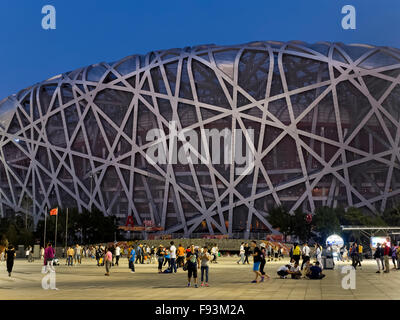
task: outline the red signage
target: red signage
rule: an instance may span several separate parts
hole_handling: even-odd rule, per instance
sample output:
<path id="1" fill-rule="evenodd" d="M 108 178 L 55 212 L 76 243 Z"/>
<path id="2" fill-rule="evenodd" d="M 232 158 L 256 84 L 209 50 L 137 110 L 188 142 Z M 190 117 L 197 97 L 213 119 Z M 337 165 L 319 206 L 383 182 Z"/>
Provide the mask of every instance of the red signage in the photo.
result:
<path id="1" fill-rule="evenodd" d="M 129 226 L 134 227 L 134 223 L 133 216 L 128 216 L 126 222 L 125 227 L 129 227 L 127 226 L 131 225 Z"/>

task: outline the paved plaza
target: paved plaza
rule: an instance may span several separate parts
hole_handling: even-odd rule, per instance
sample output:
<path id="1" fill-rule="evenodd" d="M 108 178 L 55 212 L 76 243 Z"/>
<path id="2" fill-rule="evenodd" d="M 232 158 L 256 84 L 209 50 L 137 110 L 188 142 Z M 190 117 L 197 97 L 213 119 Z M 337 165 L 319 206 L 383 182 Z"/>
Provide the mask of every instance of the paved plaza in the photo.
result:
<path id="1" fill-rule="evenodd" d="M 210 265 L 210 288 L 187 288 L 187 273 L 179 269 L 177 274 L 157 274 L 157 264 L 136 264 L 136 273 L 131 273 L 126 258 L 121 259 L 120 266 L 112 268 L 110 277 L 104 276 L 105 268 L 96 266 L 95 260 L 85 258 L 80 266 L 66 267 L 64 259 L 61 265 L 56 267 L 56 285 L 59 290 L 44 290 L 41 285 L 42 277 L 41 270 L 42 262 L 38 261 L 31 263 L 20 259 L 16 260 L 12 277 L 8 277 L 4 261 L 0 265 L 0 299 L 4 300 L 11 299 L 117 299 L 178 299 L 209 299 L 213 300 L 224 299 L 232 300 L 237 299 L 274 299 L 278 300 L 291 299 L 329 300 L 334 299 L 400 299 L 400 271 L 393 270 L 388 274 L 376 274 L 376 262 L 372 260 L 364 260 L 362 270 L 356 270 L 356 290 L 346 290 L 341 287 L 342 280 L 341 267 L 349 263 L 339 263 L 334 270 L 325 270 L 326 277 L 322 280 L 305 280 L 279 279 L 276 273 L 277 268 L 288 261 L 266 262 L 266 272 L 271 275 L 271 279 L 259 284 L 250 283 L 254 276 L 250 265 L 240 265 L 236 264 L 237 257 L 224 257 L 219 259 L 218 264 Z"/>

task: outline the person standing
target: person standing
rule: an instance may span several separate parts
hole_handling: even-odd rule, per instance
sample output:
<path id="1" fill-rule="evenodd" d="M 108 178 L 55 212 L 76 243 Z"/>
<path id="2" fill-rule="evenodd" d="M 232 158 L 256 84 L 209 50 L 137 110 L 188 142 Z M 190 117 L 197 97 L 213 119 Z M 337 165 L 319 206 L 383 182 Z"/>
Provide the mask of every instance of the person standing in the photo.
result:
<path id="1" fill-rule="evenodd" d="M 240 246 L 240 248 L 239 252 L 240 258 L 237 262 L 238 265 L 241 261 L 242 264 L 244 264 L 245 257 L 244 242 L 242 242 Z"/>
<path id="2" fill-rule="evenodd" d="M 358 246 L 359 261 L 359 265 L 361 268 L 361 261 L 363 261 L 363 247 L 361 243 Z"/>
<path id="3" fill-rule="evenodd" d="M 129 268 L 130 268 L 132 273 L 136 272 L 135 271 L 135 268 L 134 263 L 135 265 L 135 260 L 136 252 L 134 248 L 132 247 L 129 253 L 129 259 L 128 257 L 129 264 Z M 117 266 L 118 264 L 119 257 L 116 261 Z M 118 246 L 117 247 L 118 249 Z"/>
<path id="4" fill-rule="evenodd" d="M 158 273 L 162 273 L 162 268 L 164 260 L 164 257 L 165 253 L 162 244 L 160 244 L 156 254 L 157 254 L 158 264 Z"/>
<path id="5" fill-rule="evenodd" d="M 217 249 L 216 245 L 214 245 L 211 250 L 211 254 L 213 258 L 211 261 L 211 263 L 217 263 Z"/>
<path id="6" fill-rule="evenodd" d="M 322 248 L 317 242 L 315 245 L 315 257 L 317 261 L 318 263 L 319 261 L 319 265 L 322 269 Z"/>
<path id="7" fill-rule="evenodd" d="M 115 265 L 118 266 L 119 266 L 119 262 L 121 251 L 121 249 L 118 244 L 115 249 Z"/>
<path id="8" fill-rule="evenodd" d="M 359 263 L 359 256 L 357 243 L 355 242 L 352 247 L 351 251 L 352 265 L 354 268 L 355 270 Z"/>
<path id="9" fill-rule="evenodd" d="M 397 269 L 400 269 L 400 246 L 398 246 L 396 251 L 397 255 Z"/>
<path id="10" fill-rule="evenodd" d="M 303 270 L 303 267 L 306 262 L 310 260 L 310 249 L 307 243 L 305 243 L 302 249 L 302 261 L 301 270 Z"/>
<path id="11" fill-rule="evenodd" d="M 46 269 L 46 274 L 47 272 L 48 271 L 54 271 L 53 264 L 54 257 L 55 255 L 55 251 L 51 243 L 48 243 L 44 254 L 44 265 Z"/>
<path id="12" fill-rule="evenodd" d="M 176 248 L 174 244 L 174 241 L 171 241 L 170 244 L 170 253 L 171 273 L 175 273 L 177 272 L 176 257 Z"/>
<path id="13" fill-rule="evenodd" d="M 393 269 L 397 269 L 397 254 L 396 247 L 392 244 L 391 250 L 391 254 L 392 260 L 394 267 Z"/>
<path id="14" fill-rule="evenodd" d="M 144 246 L 145 245 L 141 244 L 139 245 L 141 249 L 140 252 L 140 264 L 144 264 L 144 260 L 145 252 Z"/>
<path id="15" fill-rule="evenodd" d="M 43 260 L 44 259 L 44 255 L 45 251 L 44 247 L 41 247 L 40 252 L 40 259 Z"/>
<path id="16" fill-rule="evenodd" d="M 391 254 L 390 246 L 385 243 L 384 246 L 383 252 L 384 258 L 385 268 L 384 272 L 387 273 L 391 272 L 390 271 L 390 265 L 389 261 Z"/>
<path id="17" fill-rule="evenodd" d="M 82 247 L 78 244 L 76 244 L 75 253 L 74 251 L 75 255 L 75 265 L 77 265 L 77 263 L 81 264 L 82 258 Z"/>
<path id="18" fill-rule="evenodd" d="M 248 260 L 250 253 L 250 248 L 248 244 L 249 243 L 245 243 L 244 249 L 245 251 L 245 260 L 243 264 L 245 264 L 247 262 L 248 265 L 249 263 L 249 258 Z"/>
<path id="19" fill-rule="evenodd" d="M 110 271 L 112 264 L 112 253 L 109 247 L 105 249 L 104 262 L 106 271 L 105 276 L 109 276 L 110 275 Z"/>
<path id="20" fill-rule="evenodd" d="M 192 245 L 189 252 L 187 252 L 186 258 L 187 262 L 188 280 L 188 285 L 186 286 L 190 287 L 191 285 L 191 279 L 193 276 L 193 280 L 195 288 L 198 288 L 197 281 L 197 269 L 200 268 L 200 260 L 198 252 L 195 249 L 194 245 Z"/>
<path id="21" fill-rule="evenodd" d="M 208 248 L 204 246 L 203 251 L 200 256 L 201 264 L 201 287 L 205 286 L 207 287 L 209 286 L 208 282 L 209 266 L 209 260 L 211 259 L 211 255 L 208 252 Z M 204 284 L 204 280 L 205 278 L 205 282 Z"/>
<path id="22" fill-rule="evenodd" d="M 298 244 L 296 243 L 295 242 L 293 249 L 293 260 L 299 264 L 300 256 L 300 248 Z"/>
<path id="23" fill-rule="evenodd" d="M 183 267 L 184 263 L 186 262 L 184 262 L 185 254 L 185 250 L 184 248 L 180 243 L 177 250 L 178 257 L 177 260 L 177 266 L 179 267 Z"/>
<path id="24" fill-rule="evenodd" d="M 6 250 L 5 251 L 6 264 L 7 268 L 8 276 L 11 277 L 12 269 L 13 269 L 14 261 L 16 255 L 14 247 L 10 244 Z"/>
<path id="25" fill-rule="evenodd" d="M 382 253 L 379 242 L 378 244 L 377 242 L 377 246 L 373 256 L 377 263 L 378 268 L 378 272 L 377 270 L 376 273 L 380 273 L 380 265 L 382 264 L 382 272 L 384 269 L 384 265 L 381 262 L 381 257 Z"/>
<path id="26" fill-rule="evenodd" d="M 255 279 L 250 283 L 259 283 L 258 277 L 262 278 L 262 275 L 260 271 L 259 272 L 261 262 L 262 260 L 262 255 L 261 251 L 257 246 L 256 240 L 255 242 L 254 239 L 251 243 L 253 250 L 252 257 L 253 255 L 253 272 L 254 272 L 256 276 Z"/>
<path id="27" fill-rule="evenodd" d="M 343 259 L 342 259 L 344 263 L 345 259 L 347 263 L 349 261 L 348 256 L 348 251 L 346 246 L 343 246 L 343 256 L 342 254 Z"/>
<path id="28" fill-rule="evenodd" d="M 268 279 L 270 277 L 264 272 L 264 268 L 266 263 L 266 247 L 265 243 L 261 243 L 260 245 L 261 257 L 260 271 L 261 275 L 261 282 L 263 282 L 265 277 L 266 275 Z"/>
<path id="29" fill-rule="evenodd" d="M 67 254 L 68 267 L 69 266 L 73 266 L 73 259 L 74 253 L 74 249 L 70 247 L 68 247 Z"/>
<path id="30" fill-rule="evenodd" d="M 29 262 L 29 258 L 30 246 L 28 246 L 25 250 L 25 257 L 28 262 Z"/>
<path id="31" fill-rule="evenodd" d="M 136 258 L 135 263 L 139 262 L 140 263 L 142 249 L 141 244 L 138 244 L 137 248 L 136 249 Z"/>
<path id="32" fill-rule="evenodd" d="M 100 260 L 102 256 L 102 251 L 100 246 L 96 246 L 95 248 L 95 252 L 97 264 L 97 266 L 98 266 L 102 265 L 100 264 Z"/>
<path id="33" fill-rule="evenodd" d="M 273 259 L 271 260 L 272 251 L 273 251 L 272 247 L 270 242 L 268 242 L 267 250 L 266 250 L 267 252 L 268 262 L 272 261 Z"/>
<path id="34" fill-rule="evenodd" d="M 163 266 L 164 265 L 168 264 L 167 270 L 171 271 L 171 264 L 170 253 L 169 248 L 165 248 L 164 253 L 164 262 Z"/>

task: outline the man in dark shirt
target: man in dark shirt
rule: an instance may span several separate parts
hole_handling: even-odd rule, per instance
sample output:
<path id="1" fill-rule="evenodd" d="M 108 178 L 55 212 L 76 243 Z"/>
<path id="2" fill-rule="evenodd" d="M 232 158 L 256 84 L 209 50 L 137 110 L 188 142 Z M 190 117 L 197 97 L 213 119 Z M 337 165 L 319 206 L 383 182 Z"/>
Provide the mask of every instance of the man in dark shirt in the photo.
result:
<path id="1" fill-rule="evenodd" d="M 198 252 L 195 248 L 193 244 L 190 249 L 191 250 L 187 252 L 186 257 L 187 262 L 188 280 L 188 285 L 186 286 L 190 287 L 191 283 L 191 279 L 193 275 L 193 277 L 195 288 L 198 288 L 197 281 L 197 269 L 200 268 L 200 260 Z"/>
<path id="2" fill-rule="evenodd" d="M 253 250 L 252 257 L 253 255 L 253 271 L 256 275 L 255 281 L 254 279 L 252 282 L 253 283 L 258 283 L 261 281 L 257 278 L 260 277 L 261 279 L 262 275 L 261 272 L 259 270 L 262 259 L 262 255 L 261 251 L 257 246 L 257 245 L 256 241 L 252 241 L 251 244 L 251 246 Z"/>
<path id="3" fill-rule="evenodd" d="M 318 261 L 317 261 L 314 266 L 311 266 L 310 268 L 310 272 L 307 276 L 311 279 L 321 279 L 325 277 L 325 276 L 326 275 L 322 274 L 322 270 Z"/>

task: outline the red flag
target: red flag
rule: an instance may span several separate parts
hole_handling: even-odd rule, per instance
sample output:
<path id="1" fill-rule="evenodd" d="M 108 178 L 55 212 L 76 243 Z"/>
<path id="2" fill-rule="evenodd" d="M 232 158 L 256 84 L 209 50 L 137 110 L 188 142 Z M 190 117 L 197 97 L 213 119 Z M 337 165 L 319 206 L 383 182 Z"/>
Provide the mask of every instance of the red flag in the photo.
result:
<path id="1" fill-rule="evenodd" d="M 51 209 L 50 212 L 50 216 L 57 216 L 58 214 L 58 206 L 57 208 Z"/>

